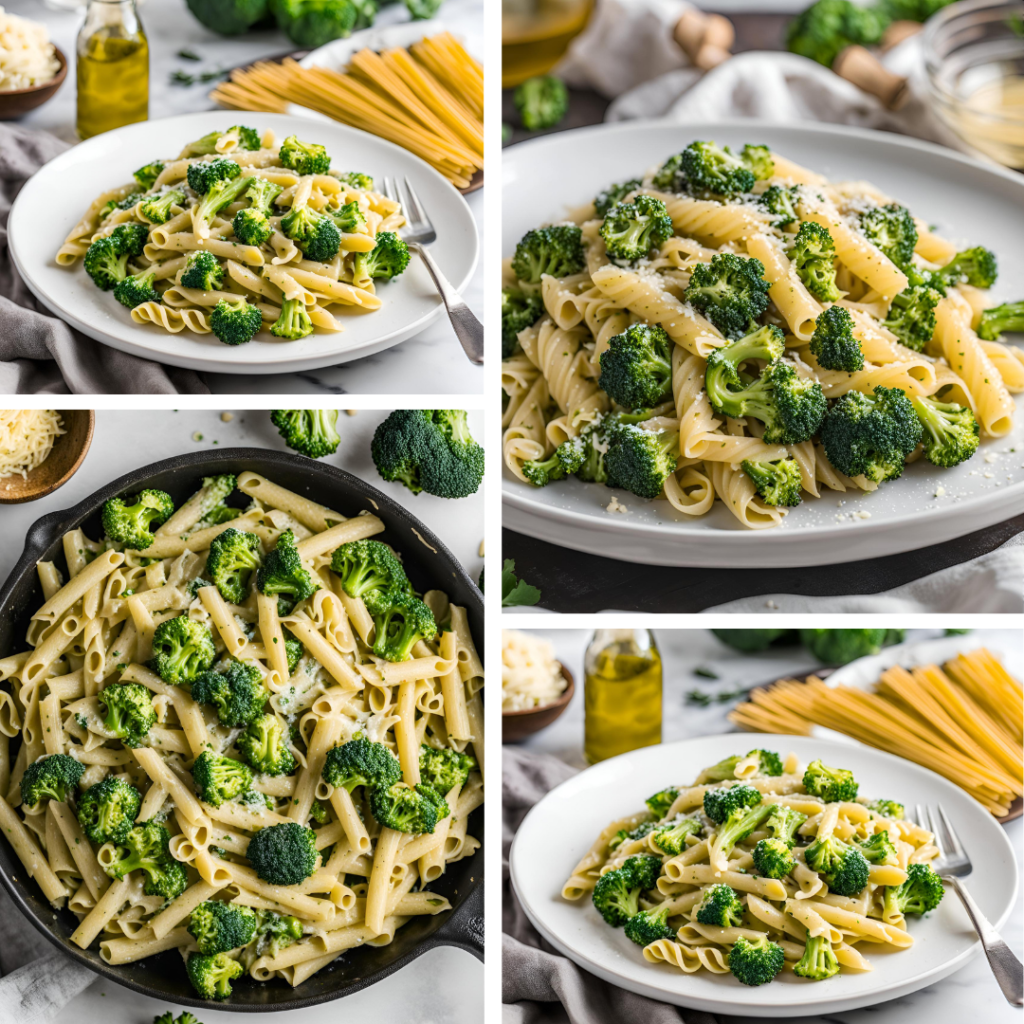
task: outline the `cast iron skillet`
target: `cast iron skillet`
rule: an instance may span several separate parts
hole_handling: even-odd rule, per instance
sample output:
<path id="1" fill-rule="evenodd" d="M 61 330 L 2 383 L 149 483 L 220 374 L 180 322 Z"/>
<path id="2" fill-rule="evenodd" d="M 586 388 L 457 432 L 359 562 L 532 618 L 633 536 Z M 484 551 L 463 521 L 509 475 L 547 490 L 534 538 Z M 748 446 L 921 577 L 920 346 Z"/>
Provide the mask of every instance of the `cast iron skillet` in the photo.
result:
<path id="1" fill-rule="evenodd" d="M 88 537 L 101 537 L 100 510 L 106 498 L 151 486 L 169 492 L 178 505 L 199 487 L 203 476 L 251 470 L 350 517 L 367 508 L 380 517 L 387 527 L 381 538 L 400 551 L 411 582 L 417 590 L 443 589 L 454 603 L 466 606 L 472 632 L 482 652 L 484 617 L 482 595 L 444 544 L 406 509 L 365 482 L 340 469 L 291 454 L 260 449 L 235 448 L 212 453 L 186 454 L 135 470 L 99 490 L 73 508 L 43 516 L 28 531 L 24 552 L 0 593 L 0 657 L 25 649 L 24 637 L 30 617 L 44 601 L 34 565 L 40 560 L 54 561 L 65 570 L 61 537 L 68 530 L 83 526 Z M 246 1012 L 293 1010 L 337 999 L 380 981 L 430 949 L 445 945 L 457 946 L 483 959 L 483 847 L 472 856 L 451 866 L 431 888 L 449 898 L 454 909 L 441 915 L 416 917 L 398 931 L 392 944 L 377 948 L 365 946 L 348 953 L 295 989 L 278 979 L 260 984 L 245 976 L 233 983 L 233 994 L 223 1007 Z M 82 950 L 68 941 L 78 922 L 69 911 L 53 911 L 6 842 L 0 842 L 0 880 L 21 911 L 50 942 L 95 972 L 144 995 L 205 1008 L 212 1004 L 197 998 L 188 980 L 176 949 L 130 964 L 113 967 L 102 961 L 96 948 Z M 483 840 L 483 808 L 479 808 L 470 819 L 470 833 Z M 241 505 L 246 498 L 237 491 L 232 500 Z"/>

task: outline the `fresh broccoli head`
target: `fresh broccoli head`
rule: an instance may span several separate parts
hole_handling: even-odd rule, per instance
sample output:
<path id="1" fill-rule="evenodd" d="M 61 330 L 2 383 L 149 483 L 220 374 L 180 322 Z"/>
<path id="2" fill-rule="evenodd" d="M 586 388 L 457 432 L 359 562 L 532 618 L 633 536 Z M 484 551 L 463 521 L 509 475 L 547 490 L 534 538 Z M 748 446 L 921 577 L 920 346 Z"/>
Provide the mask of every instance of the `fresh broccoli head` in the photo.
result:
<path id="1" fill-rule="evenodd" d="M 701 823 L 697 818 L 680 815 L 673 820 L 664 822 L 655 829 L 651 842 L 664 853 L 673 856 L 681 853 L 688 847 L 685 841 L 688 836 L 699 836 L 704 829 Z"/>
<path id="2" fill-rule="evenodd" d="M 733 154 L 728 147 L 719 147 L 715 142 L 695 141 L 686 147 L 681 154 L 680 167 L 690 185 L 697 189 L 716 194 L 731 194 L 751 191 L 757 178 L 755 171 L 740 157 Z"/>
<path id="3" fill-rule="evenodd" d="M 233 758 L 221 756 L 205 751 L 194 761 L 192 773 L 197 794 L 200 800 L 214 807 L 218 807 L 226 802 L 236 800 L 252 788 L 253 774 L 247 765 Z"/>
<path id="4" fill-rule="evenodd" d="M 744 472 L 752 481 L 759 496 L 766 505 L 776 507 L 781 506 L 792 507 L 801 503 L 802 479 L 798 463 L 792 458 L 786 458 L 774 461 L 757 461 L 746 459 L 742 461 L 741 466 Z"/>
<path id="5" fill-rule="evenodd" d="M 876 207 L 860 215 L 860 228 L 865 237 L 884 253 L 898 268 L 905 269 L 912 265 L 912 259 L 918 236 L 916 225 L 910 211 L 898 204 L 893 203 Z"/>
<path id="6" fill-rule="evenodd" d="M 627 921 L 624 931 L 628 939 L 641 946 L 646 946 L 660 939 L 674 938 L 675 930 L 669 927 L 666 922 L 671 913 L 672 906 L 671 901 L 666 901 L 652 910 L 639 912 Z"/>
<path id="7" fill-rule="evenodd" d="M 860 343 L 853 333 L 855 324 L 851 315 L 845 307 L 834 305 L 824 310 L 817 319 L 815 328 L 810 341 L 810 350 L 822 368 L 850 373 L 864 369 L 864 359 Z"/>
<path id="8" fill-rule="evenodd" d="M 660 867 L 658 858 L 637 856 L 629 858 L 622 866 L 606 873 L 599 878 L 592 893 L 592 899 L 596 908 L 607 923 L 614 927 L 624 926 L 639 913 L 639 897 L 641 892 L 654 887 Z"/>
<path id="9" fill-rule="evenodd" d="M 761 206 L 771 217 L 773 225 L 779 228 L 783 228 L 795 222 L 799 219 L 795 204 L 798 198 L 798 185 L 788 188 L 775 185 L 771 185 L 759 196 L 759 202 Z"/>
<path id="10" fill-rule="evenodd" d="M 298 551 L 293 530 L 285 530 L 279 537 L 276 548 L 270 552 L 257 572 L 256 588 L 263 594 L 282 595 L 294 602 L 305 600 L 321 588 L 311 575 L 304 567 Z"/>
<path id="11" fill-rule="evenodd" d="M 278 430 L 288 447 L 310 458 L 322 458 L 335 452 L 340 442 L 340 436 L 337 430 L 338 409 L 328 410 L 274 410 L 271 415 L 271 421 Z"/>
<path id="12" fill-rule="evenodd" d="M 449 748 L 435 748 L 422 744 L 420 749 L 419 768 L 422 781 L 431 786 L 439 793 L 446 794 L 455 786 L 464 786 L 470 772 L 477 768 L 477 762 L 472 756 Z"/>
<path id="13" fill-rule="evenodd" d="M 970 407 L 938 401 L 929 397 L 916 397 L 911 401 L 923 428 L 922 442 L 926 458 L 936 466 L 951 467 L 971 458 L 978 448 L 980 427 Z"/>
<path id="14" fill-rule="evenodd" d="M 216 650 L 212 634 L 206 625 L 185 615 L 180 615 L 163 621 L 156 629 L 152 643 L 153 663 L 156 671 L 164 681 L 172 684 L 189 686 L 200 674 L 210 668 L 216 656 Z"/>
<path id="15" fill-rule="evenodd" d="M 224 283 L 224 271 L 216 257 L 210 251 L 200 250 L 189 254 L 181 278 L 181 286 L 206 291 L 218 290 Z"/>
<path id="16" fill-rule="evenodd" d="M 804 789 L 810 794 L 819 797 L 826 802 L 849 801 L 855 800 L 858 790 L 858 785 L 851 770 L 832 768 L 825 765 L 819 759 L 810 763 L 806 769 L 803 778 Z"/>
<path id="17" fill-rule="evenodd" d="M 834 835 L 817 839 L 805 849 L 805 858 L 807 865 L 824 877 L 831 891 L 841 896 L 852 897 L 860 893 L 868 882 L 869 874 L 869 863 L 860 850 L 843 842 Z"/>
<path id="18" fill-rule="evenodd" d="M 381 787 L 388 788 L 400 782 L 403 775 L 399 761 L 384 744 L 370 741 L 363 736 L 332 748 L 327 753 L 321 775 L 327 783 L 336 788 L 345 788 L 350 794 L 358 785 L 370 788 Z"/>
<path id="19" fill-rule="evenodd" d="M 229 182 L 240 177 L 242 171 L 240 165 L 236 162 L 227 158 L 217 158 L 211 161 L 199 161 L 189 164 L 187 171 L 187 180 L 189 185 L 197 195 L 204 196 L 219 182 Z"/>
<path id="20" fill-rule="evenodd" d="M 528 295 L 518 288 L 505 288 L 502 292 L 501 321 L 502 341 L 502 358 L 507 359 L 514 355 L 519 348 L 518 335 L 521 331 L 530 327 L 542 316 L 544 311 L 543 302 L 539 295 Z"/>
<path id="21" fill-rule="evenodd" d="M 441 795 L 429 785 L 423 784 L 413 787 L 397 782 L 390 785 L 378 785 L 371 790 L 370 805 L 375 819 L 383 826 L 403 833 L 433 833 L 437 823 L 451 812 Z"/>
<path id="22" fill-rule="evenodd" d="M 378 541 L 360 540 L 343 544 L 332 553 L 331 569 L 340 577 L 343 588 L 350 597 L 362 599 L 371 613 L 382 611 L 388 605 L 392 591 L 410 592 L 411 588 L 401 563 L 389 547 Z"/>
<path id="23" fill-rule="evenodd" d="M 251 908 L 226 902 L 207 900 L 195 907 L 190 914 L 187 930 L 192 935 L 201 954 L 210 955 L 227 952 L 248 945 L 255 935 L 257 924 L 256 914 Z"/>
<path id="24" fill-rule="evenodd" d="M 330 168 L 330 159 L 323 145 L 302 142 L 294 134 L 284 140 L 279 151 L 279 158 L 283 166 L 290 168 L 301 175 L 326 174 Z"/>
<path id="25" fill-rule="evenodd" d="M 1004 303 L 998 306 L 987 309 L 982 313 L 978 329 L 978 336 L 986 340 L 1000 340 L 1003 332 L 1024 333 L 1024 301 L 1017 301 Z"/>
<path id="26" fill-rule="evenodd" d="M 113 290 L 127 275 L 127 264 L 130 257 L 140 255 L 148 237 L 148 230 L 145 224 L 121 224 L 108 236 L 102 237 L 91 243 L 84 258 L 84 268 L 98 288 L 109 291 Z"/>
<path id="27" fill-rule="evenodd" d="M 922 439 L 923 429 L 912 404 L 901 389 L 877 386 L 871 396 L 858 391 L 850 391 L 839 398 L 825 416 L 820 432 L 826 455 L 832 465 L 846 475 L 854 477 L 861 475 L 876 483 L 899 477 L 902 473 L 906 459 Z"/>
<path id="28" fill-rule="evenodd" d="M 913 863 L 907 866 L 907 879 L 900 886 L 886 886 L 883 901 L 883 918 L 889 918 L 899 914 L 920 915 L 935 909 L 941 901 L 944 894 L 942 881 L 929 864 L 923 863 Z"/>
<path id="29" fill-rule="evenodd" d="M 705 815 L 717 824 L 722 825 L 733 813 L 757 806 L 762 802 L 762 796 L 755 787 L 744 784 L 735 786 L 710 789 L 705 791 L 703 801 Z"/>
<path id="30" fill-rule="evenodd" d="M 780 756 L 775 752 L 756 748 L 743 755 L 733 755 L 724 759 L 702 773 L 702 778 L 707 781 L 723 781 L 735 778 L 735 770 L 740 761 L 745 761 L 754 755 L 758 756 L 758 775 L 775 777 L 783 775 L 783 766 Z"/>
<path id="31" fill-rule="evenodd" d="M 248 343 L 262 328 L 262 314 L 257 306 L 249 304 L 245 298 L 240 296 L 238 301 L 221 299 L 214 308 L 210 318 L 210 325 L 213 332 L 222 343 L 233 346 Z"/>
<path id="32" fill-rule="evenodd" d="M 645 800 L 646 805 L 656 819 L 661 819 L 665 817 L 679 794 L 679 790 L 675 787 L 670 786 L 657 792 Z"/>
<path id="33" fill-rule="evenodd" d="M 518 280 L 531 283 L 539 283 L 544 275 L 563 277 L 580 272 L 585 265 L 581 228 L 573 224 L 562 224 L 531 230 L 518 242 L 511 266 Z"/>
<path id="34" fill-rule="evenodd" d="M 905 819 L 905 810 L 904 805 L 896 801 L 884 799 L 877 799 L 867 803 L 868 809 L 878 816 L 900 820 Z"/>
<path id="35" fill-rule="evenodd" d="M 880 42 L 883 34 L 889 23 L 889 18 L 879 6 L 862 6 L 848 0 L 818 0 L 788 24 L 786 46 L 792 52 L 831 67 L 838 53 L 850 45 L 873 46 Z"/>
<path id="36" fill-rule="evenodd" d="M 616 205 L 624 201 L 628 195 L 641 187 L 643 182 L 639 179 L 633 179 L 619 184 L 612 184 L 597 194 L 594 200 L 595 210 L 598 216 L 602 218 Z"/>
<path id="37" fill-rule="evenodd" d="M 268 15 L 268 0 L 187 0 L 188 7 L 194 16 L 207 28 L 224 35 L 235 35 L 243 33 L 258 22 L 262 21 Z M 215 136 L 219 137 L 220 132 L 215 132 Z"/>
<path id="38" fill-rule="evenodd" d="M 765 822 L 765 826 L 773 838 L 783 841 L 787 846 L 792 847 L 795 843 L 796 832 L 807 819 L 807 815 L 797 811 L 783 804 L 779 803 L 774 805 L 771 813 Z"/>
<path id="39" fill-rule="evenodd" d="M 233 604 L 241 604 L 246 600 L 252 575 L 260 567 L 261 557 L 259 536 L 230 527 L 216 536 L 210 543 L 206 572 L 225 600 Z"/>
<path id="40" fill-rule="evenodd" d="M 614 440 L 606 456 L 606 463 L 609 475 L 617 485 L 643 498 L 655 499 L 661 494 L 665 480 L 676 469 L 679 452 L 679 432 L 670 430 L 652 431 L 630 424 L 622 425 L 616 432 Z"/>
<path id="41" fill-rule="evenodd" d="M 964 282 L 977 288 L 990 288 L 996 282 L 998 275 L 997 260 L 993 252 L 981 246 L 977 246 L 958 253 L 951 261 L 936 272 L 943 281 L 950 284 L 958 284 Z"/>
<path id="42" fill-rule="evenodd" d="M 289 747 L 286 729 L 278 718 L 271 714 L 265 714 L 250 723 L 246 729 L 238 738 L 236 742 L 239 752 L 255 772 L 271 775 L 283 775 L 290 774 L 296 766 L 295 759 Z"/>
<path id="43" fill-rule="evenodd" d="M 110 498 L 104 504 L 101 517 L 104 532 L 110 540 L 123 545 L 130 550 L 143 550 L 152 544 L 153 536 L 149 527 L 158 527 L 174 513 L 173 499 L 165 492 L 153 489 L 145 489 L 133 498 Z"/>
<path id="44" fill-rule="evenodd" d="M 714 884 L 705 889 L 701 901 L 696 910 L 696 920 L 703 924 L 721 927 L 739 927 L 742 921 L 744 908 L 735 891 L 726 884 Z"/>
<path id="45" fill-rule="evenodd" d="M 170 219 L 173 206 L 180 206 L 186 198 L 185 193 L 179 189 L 170 189 L 160 193 L 144 198 L 141 202 L 139 209 L 142 216 L 152 224 L 164 224 Z"/>
<path id="46" fill-rule="evenodd" d="M 693 268 L 689 284 L 684 294 L 685 300 L 704 316 L 728 338 L 737 339 L 757 330 L 757 320 L 767 309 L 769 284 L 764 277 L 764 267 L 759 259 L 743 257 L 733 253 L 716 253 L 709 263 L 697 263 Z"/>
<path id="47" fill-rule="evenodd" d="M 353 273 L 357 279 L 374 279 L 389 281 L 403 273 L 410 261 L 410 253 L 407 245 L 396 233 L 385 231 L 377 233 L 375 247 L 369 252 L 356 253 L 353 268 Z"/>
<path id="48" fill-rule="evenodd" d="M 664 329 L 656 325 L 637 323 L 628 327 L 626 331 L 611 338 L 607 349 L 600 356 L 601 371 L 599 381 L 600 386 L 614 401 L 627 408 L 636 409 L 655 406 L 671 395 L 672 373 L 671 362 L 673 343 Z"/>
<path id="49" fill-rule="evenodd" d="M 112 683 L 99 692 L 98 701 L 105 716 L 104 723 L 106 729 L 121 738 L 126 747 L 135 747 L 143 745 L 150 729 L 157 720 L 149 689 L 138 683 Z"/>
<path id="50" fill-rule="evenodd" d="M 900 642 L 888 640 L 888 631 L 884 629 L 804 629 L 800 631 L 801 641 L 818 659 L 827 664 L 842 665 L 861 657 L 877 654 L 888 642 Z"/>
<path id="51" fill-rule="evenodd" d="M 271 0 L 270 7 L 276 18 L 278 26 L 295 46 L 308 49 L 320 47 L 334 40 L 351 35 L 359 13 L 356 4 L 350 0 Z"/>
<path id="52" fill-rule="evenodd" d="M 142 188 L 147 191 L 152 189 L 157 179 L 164 168 L 163 162 L 156 160 L 145 165 L 133 172 L 133 176 Z"/>
<path id="53" fill-rule="evenodd" d="M 794 972 L 797 976 L 816 981 L 826 979 L 833 976 L 839 972 L 840 966 L 828 935 L 818 937 L 807 934 L 804 952 L 800 960 L 793 968 Z"/>
<path id="54" fill-rule="evenodd" d="M 631 202 L 617 204 L 608 211 L 601 226 L 600 233 L 606 244 L 608 255 L 614 259 L 634 261 L 646 256 L 651 249 L 657 248 L 672 235 L 673 226 L 664 203 L 660 200 L 647 195 L 639 195 Z"/>
<path id="55" fill-rule="evenodd" d="M 53 754 L 41 758 L 28 765 L 23 773 L 20 783 L 20 789 L 23 805 L 28 808 L 36 808 L 45 800 L 55 800 L 59 802 L 67 802 L 75 793 L 84 770 L 84 765 L 70 755 L 62 754 Z"/>
<path id="56" fill-rule="evenodd" d="M 934 334 L 936 323 L 935 308 L 942 297 L 941 293 L 929 283 L 918 283 L 909 286 L 894 297 L 883 324 L 905 345 L 917 352 L 923 351 Z"/>
<path id="57" fill-rule="evenodd" d="M 437 633 L 437 627 L 432 612 L 424 603 L 410 593 L 392 591 L 390 600 L 385 607 L 372 613 L 375 625 L 375 632 L 372 650 L 377 657 L 392 662 L 400 662 L 410 659 L 413 645 L 420 640 L 431 640 Z"/>
<path id="58" fill-rule="evenodd" d="M 869 863 L 885 865 L 898 865 L 898 852 L 894 843 L 888 832 L 883 830 L 862 841 L 855 840 L 857 847 Z"/>
<path id="59" fill-rule="evenodd" d="M 254 664 L 233 660 L 225 672 L 204 672 L 193 683 L 191 693 L 193 699 L 200 703 L 210 704 L 216 707 L 220 723 L 231 728 L 247 726 L 263 715 L 265 705 L 270 696 L 263 683 L 262 676 Z"/>
<path id="60" fill-rule="evenodd" d="M 244 973 L 243 964 L 224 953 L 209 955 L 191 953 L 186 963 L 186 971 L 190 982 L 198 995 L 205 999 L 223 1000 L 228 998 L 232 993 L 231 981 Z M 200 0 L 189 0 L 190 4 L 197 4 Z"/>
<path id="61" fill-rule="evenodd" d="M 77 817 L 86 835 L 92 843 L 101 844 L 108 842 L 124 843 L 133 826 L 141 805 L 141 793 L 122 777 L 109 776 L 85 791 L 77 800 Z"/>
<path id="62" fill-rule="evenodd" d="M 755 846 L 753 852 L 753 866 L 758 875 L 775 879 L 780 879 L 791 873 L 795 865 L 795 861 L 786 842 L 775 838 L 766 838 L 760 840 Z"/>
<path id="63" fill-rule="evenodd" d="M 811 294 L 823 302 L 836 302 L 842 296 L 836 284 L 835 245 L 828 229 L 812 221 L 802 222 L 789 252 L 789 258 L 796 273 Z"/>
<path id="64" fill-rule="evenodd" d="M 303 205 L 291 209 L 280 221 L 281 230 L 288 238 L 294 240 L 308 260 L 324 263 L 329 262 L 337 255 L 340 245 L 340 233 L 332 218 L 316 211 L 309 206 Z"/>
<path id="65" fill-rule="evenodd" d="M 562 80 L 550 75 L 529 78 L 517 86 L 513 94 L 513 101 L 520 118 L 523 127 L 529 131 L 537 131 L 553 127 L 562 121 L 568 111 L 568 91 Z"/>
<path id="66" fill-rule="evenodd" d="M 252 177 L 245 195 L 250 202 L 250 206 L 237 212 L 233 220 L 233 228 L 236 238 L 242 243 L 259 247 L 271 237 L 272 227 L 268 219 L 272 212 L 275 199 L 284 187 L 261 177 Z"/>
<path id="67" fill-rule="evenodd" d="M 142 870 L 146 876 L 144 894 L 162 896 L 166 899 L 173 899 L 188 887 L 188 877 L 183 865 L 171 857 L 169 847 L 170 833 L 158 820 L 150 820 L 133 827 L 122 841 L 117 843 L 114 859 L 103 867 L 110 878 L 121 879 L 131 871 Z"/>
<path id="68" fill-rule="evenodd" d="M 358 202 L 353 200 L 336 209 L 329 208 L 324 211 L 334 220 L 340 232 L 348 234 L 364 232 L 367 222 Z"/>

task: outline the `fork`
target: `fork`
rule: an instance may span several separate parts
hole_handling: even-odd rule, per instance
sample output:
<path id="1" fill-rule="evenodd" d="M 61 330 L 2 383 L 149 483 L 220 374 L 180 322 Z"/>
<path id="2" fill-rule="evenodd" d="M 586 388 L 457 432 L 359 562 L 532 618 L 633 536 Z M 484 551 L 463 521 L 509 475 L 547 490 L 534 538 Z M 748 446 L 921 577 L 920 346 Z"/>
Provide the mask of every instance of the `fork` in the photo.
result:
<path id="1" fill-rule="evenodd" d="M 1024 1006 L 1024 967 L 983 914 L 966 888 L 961 883 L 958 876 L 966 876 L 972 872 L 972 864 L 941 804 L 930 806 L 918 804 L 916 811 L 916 820 L 919 825 L 933 834 L 941 855 L 932 863 L 942 881 L 952 886 L 961 900 L 977 932 L 994 975 L 1007 1001 L 1016 1006 Z"/>
<path id="2" fill-rule="evenodd" d="M 454 330 L 468 358 L 476 365 L 483 364 L 483 326 L 466 304 L 462 297 L 446 278 L 429 252 L 425 247 L 436 240 L 436 232 L 408 177 L 404 177 L 404 185 L 395 178 L 384 177 L 383 192 L 386 197 L 401 204 L 408 223 L 398 232 L 410 249 L 421 257 L 444 303 Z"/>

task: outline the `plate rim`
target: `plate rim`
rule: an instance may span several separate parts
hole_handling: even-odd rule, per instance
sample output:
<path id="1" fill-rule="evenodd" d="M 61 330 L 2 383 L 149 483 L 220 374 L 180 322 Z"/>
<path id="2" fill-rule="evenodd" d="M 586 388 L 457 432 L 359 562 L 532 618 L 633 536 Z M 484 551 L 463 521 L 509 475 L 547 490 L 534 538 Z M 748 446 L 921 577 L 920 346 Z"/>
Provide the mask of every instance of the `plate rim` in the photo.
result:
<path id="1" fill-rule="evenodd" d="M 590 770 L 652 749 L 669 750 L 698 741 L 718 740 L 735 742 L 737 735 L 752 741 L 792 741 L 821 743 L 830 748 L 842 748 L 848 752 L 852 747 L 832 739 L 745 731 L 692 737 L 630 752 L 589 767 L 564 781 L 544 795 L 527 813 L 518 827 L 509 852 L 509 876 L 514 893 L 531 923 L 543 937 L 575 964 L 612 985 L 650 998 L 689 1008 L 719 1013 L 745 1014 L 755 1010 L 768 1018 L 817 1015 L 828 1012 L 840 1012 L 873 1005 L 914 992 L 956 972 L 977 956 L 982 947 L 979 939 L 951 960 L 929 971 L 889 985 L 881 992 L 820 999 L 812 1003 L 786 1003 L 768 1007 L 739 1003 L 729 997 L 729 989 L 725 999 L 694 998 L 619 974 L 573 949 L 539 920 L 535 909 L 524 898 L 517 880 L 519 874 L 516 848 L 524 828 L 537 809 L 554 794 L 573 783 Z M 856 743 L 856 751 L 901 766 L 909 765 L 984 811 L 967 793 L 945 778 L 920 765 L 884 751 Z M 1021 884 L 1015 851 L 1004 829 L 993 818 L 992 823 L 1009 858 L 1013 873 L 1013 890 L 1004 910 L 992 924 L 999 931 L 1013 911 Z"/>
<path id="2" fill-rule="evenodd" d="M 192 355 L 158 352 L 142 340 L 126 340 L 112 337 L 100 328 L 81 319 L 74 311 L 65 308 L 40 285 L 20 253 L 15 233 L 10 227 L 28 206 L 28 187 L 38 174 L 48 170 L 60 174 L 62 161 L 70 161 L 94 140 L 89 139 L 64 151 L 37 171 L 15 197 L 8 218 L 9 248 L 16 269 L 34 296 L 49 310 L 66 323 L 96 341 L 129 354 L 167 365 L 203 372 L 231 374 L 267 374 L 286 373 L 337 365 L 369 356 L 398 344 L 422 332 L 444 313 L 444 305 L 439 294 L 434 309 L 387 334 L 369 340 L 352 349 L 311 354 L 305 357 L 287 356 L 287 345 L 281 345 L 278 359 L 243 360 L 231 361 L 213 357 L 220 350 L 211 348 L 211 355 Z M 471 257 L 466 273 L 454 284 L 460 292 L 468 285 L 479 264 L 481 246 L 480 227 L 463 195 L 417 155 L 383 138 L 329 119 L 335 130 L 356 136 L 361 143 L 381 146 L 386 157 L 390 150 L 395 150 L 418 165 L 417 169 L 440 182 L 455 198 L 455 205 L 473 227 L 471 234 Z M 95 137 L 105 139 L 139 130 L 142 125 L 172 126 L 176 123 L 214 117 L 229 118 L 239 113 L 222 107 L 126 125 Z M 310 122 L 314 120 L 292 113 L 260 112 L 260 116 Z M 133 325 L 140 328 L 140 339 L 150 336 L 143 325 Z M 333 336 L 342 340 L 346 331 Z M 330 333 L 320 336 L 330 340 Z"/>

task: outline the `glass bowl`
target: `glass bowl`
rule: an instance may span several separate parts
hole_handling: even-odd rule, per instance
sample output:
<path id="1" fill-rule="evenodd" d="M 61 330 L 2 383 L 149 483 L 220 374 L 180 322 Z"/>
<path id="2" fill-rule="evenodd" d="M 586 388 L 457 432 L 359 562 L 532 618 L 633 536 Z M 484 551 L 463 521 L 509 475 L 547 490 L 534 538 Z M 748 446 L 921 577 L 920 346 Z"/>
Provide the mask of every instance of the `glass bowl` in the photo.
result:
<path id="1" fill-rule="evenodd" d="M 1024 3 L 1018 0 L 962 0 L 943 9 L 928 22 L 924 31 L 924 56 L 930 103 L 938 116 L 954 132 L 976 150 L 1009 168 L 1024 169 Z"/>

